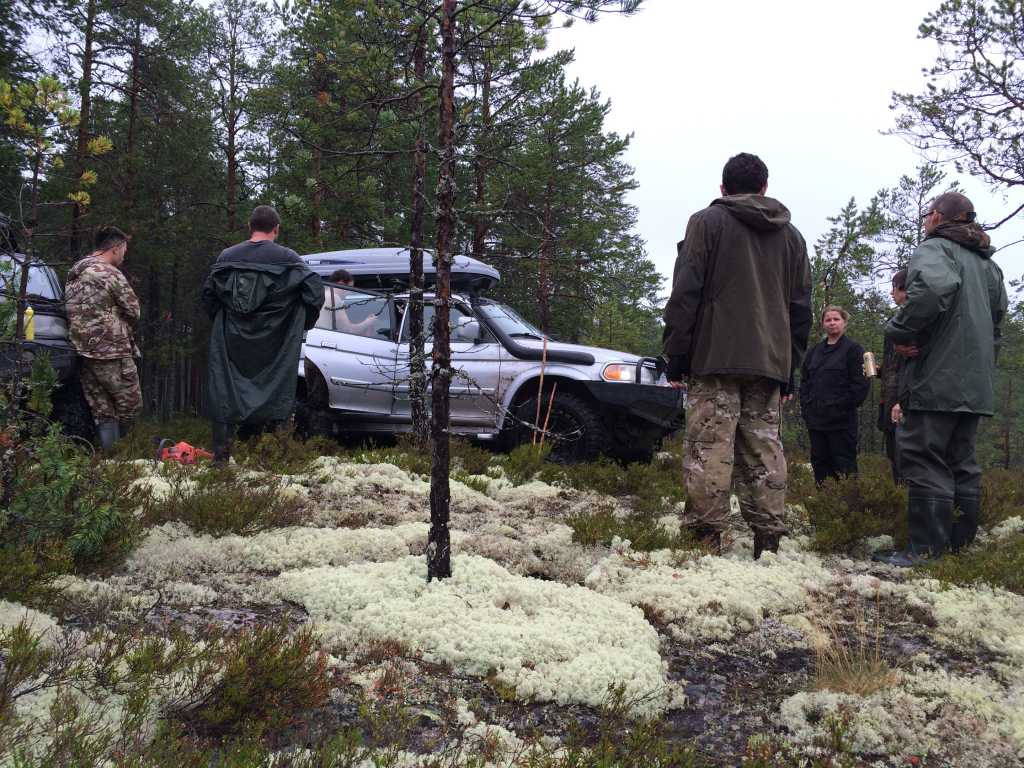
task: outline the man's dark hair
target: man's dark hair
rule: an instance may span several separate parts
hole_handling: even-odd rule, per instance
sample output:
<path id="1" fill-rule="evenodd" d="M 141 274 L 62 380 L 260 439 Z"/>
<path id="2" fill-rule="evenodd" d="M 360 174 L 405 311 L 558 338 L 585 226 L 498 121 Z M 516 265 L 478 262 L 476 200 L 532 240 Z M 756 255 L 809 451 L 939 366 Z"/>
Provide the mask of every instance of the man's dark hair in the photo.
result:
<path id="1" fill-rule="evenodd" d="M 892 285 L 895 290 L 906 290 L 906 285 L 908 273 L 908 270 L 904 268 L 893 274 L 892 279 Z"/>
<path id="2" fill-rule="evenodd" d="M 330 274 L 328 278 L 328 282 L 336 283 L 351 284 L 354 282 L 351 274 L 347 269 L 339 268 Z"/>
<path id="3" fill-rule="evenodd" d="M 751 193 L 758 194 L 765 188 L 768 178 L 768 170 L 765 164 L 758 156 L 748 153 L 740 153 L 730 158 L 723 168 L 722 179 L 722 184 L 727 195 Z"/>
<path id="4" fill-rule="evenodd" d="M 116 226 L 103 226 L 96 229 L 94 236 L 94 248 L 98 251 L 106 251 L 111 249 L 122 243 L 127 243 L 129 239 L 128 235 Z"/>
<path id="5" fill-rule="evenodd" d="M 938 211 L 947 221 L 974 221 L 976 215 L 972 201 L 961 193 L 951 191 L 941 194 L 932 201 L 929 211 Z"/>
<path id="6" fill-rule="evenodd" d="M 260 232 L 269 234 L 281 224 L 281 218 L 275 209 L 268 205 L 258 205 L 253 210 L 250 216 L 249 223 L 250 232 Z"/>

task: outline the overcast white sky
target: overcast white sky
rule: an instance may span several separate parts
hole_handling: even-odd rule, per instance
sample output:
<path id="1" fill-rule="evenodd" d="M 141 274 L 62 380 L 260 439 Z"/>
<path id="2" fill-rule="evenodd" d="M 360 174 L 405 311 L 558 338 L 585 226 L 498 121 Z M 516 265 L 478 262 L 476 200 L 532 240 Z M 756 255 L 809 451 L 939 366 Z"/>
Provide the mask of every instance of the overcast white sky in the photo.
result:
<path id="1" fill-rule="evenodd" d="M 924 83 L 920 70 L 935 60 L 935 45 L 917 38 L 918 25 L 940 0 L 801 0 L 706 2 L 675 0 L 647 0 L 631 18 L 614 16 L 552 33 L 552 48 L 575 47 L 576 61 L 569 71 L 585 86 L 594 86 L 613 104 L 606 127 L 619 133 L 635 133 L 627 158 L 635 168 L 639 186 L 631 198 L 639 210 L 639 231 L 669 288 L 676 247 L 689 215 L 717 197 L 722 165 L 732 155 L 743 150 L 757 154 L 769 165 L 769 194 L 788 206 L 810 247 L 827 226 L 826 217 L 836 214 L 852 195 L 863 204 L 880 188 L 894 186 L 901 174 L 912 173 L 920 160 L 914 150 L 898 137 L 881 135 L 895 120 L 889 108 L 892 91 L 918 91 Z M 995 194 L 973 178 L 959 178 L 983 220 L 999 220 L 1021 201 Z M 996 257 L 1008 279 L 1024 274 L 1024 244 L 1002 250 Z M 1024 227 L 1013 221 L 991 234 L 996 247 L 1024 236 Z"/>

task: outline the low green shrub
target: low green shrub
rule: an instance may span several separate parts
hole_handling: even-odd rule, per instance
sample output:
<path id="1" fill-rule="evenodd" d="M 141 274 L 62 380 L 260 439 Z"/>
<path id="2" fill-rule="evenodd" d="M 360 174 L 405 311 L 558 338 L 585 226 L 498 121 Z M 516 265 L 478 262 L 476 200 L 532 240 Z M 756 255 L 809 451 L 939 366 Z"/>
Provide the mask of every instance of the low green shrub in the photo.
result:
<path id="1" fill-rule="evenodd" d="M 140 530 L 133 512 L 142 499 L 142 494 L 129 488 L 137 473 L 131 465 L 98 461 L 81 446 L 62 435 L 56 425 L 41 434 L 28 434 L 11 446 L 4 456 L 7 505 L 0 514 L 0 597 L 15 599 L 49 576 L 70 571 L 81 571 L 100 565 L 111 566 L 132 547 Z"/>
<path id="2" fill-rule="evenodd" d="M 956 556 L 948 555 L 921 568 L 922 572 L 945 583 L 967 586 L 984 583 L 1024 595 L 1024 534 L 1016 534 L 1002 539 L 974 545 Z"/>
<path id="3" fill-rule="evenodd" d="M 906 489 L 893 484 L 887 462 L 883 457 L 861 456 L 859 474 L 838 479 L 827 479 L 822 487 L 809 493 L 804 500 L 810 521 L 814 527 L 813 548 L 824 553 L 851 552 L 864 538 L 892 534 L 898 546 L 906 541 Z"/>
<path id="4" fill-rule="evenodd" d="M 565 521 L 573 530 L 573 541 L 585 546 L 610 545 L 615 537 L 629 540 L 633 549 L 639 551 L 651 551 L 663 549 L 689 549 L 694 547 L 696 543 L 684 527 L 679 533 L 672 533 L 658 523 L 655 517 L 649 513 L 632 513 L 623 517 L 617 516 L 611 508 L 600 506 L 592 510 L 571 515 Z"/>
<path id="5" fill-rule="evenodd" d="M 229 533 L 248 534 L 275 527 L 284 527 L 301 523 L 303 518 L 303 502 L 300 498 L 283 494 L 279 484 L 265 480 L 250 478 L 236 468 L 202 468 L 166 464 L 164 468 L 165 477 L 170 485 L 170 491 L 163 496 L 147 498 L 142 505 L 142 519 L 146 525 L 156 525 L 173 521 L 183 522 L 195 531 L 221 535 Z"/>
<path id="6" fill-rule="evenodd" d="M 989 528 L 1011 517 L 1024 515 L 1024 485 L 1018 472 L 1004 469 L 991 469 L 984 472 L 982 478 L 982 495 L 979 522 L 982 527 Z"/>
<path id="7" fill-rule="evenodd" d="M 236 441 L 232 450 L 236 461 L 241 465 L 268 472 L 280 474 L 298 474 L 304 471 L 312 461 L 324 455 L 337 455 L 340 449 L 336 441 L 320 436 L 313 437 L 307 440 L 298 439 L 291 428 L 284 427 L 277 430 L 264 433 L 246 441 Z"/>

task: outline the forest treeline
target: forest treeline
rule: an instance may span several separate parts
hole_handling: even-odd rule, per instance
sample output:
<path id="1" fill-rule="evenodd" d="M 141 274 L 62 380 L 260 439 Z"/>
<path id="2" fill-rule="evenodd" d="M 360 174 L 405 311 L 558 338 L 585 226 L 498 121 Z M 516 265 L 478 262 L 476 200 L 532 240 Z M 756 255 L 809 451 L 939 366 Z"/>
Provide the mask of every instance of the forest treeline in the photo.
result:
<path id="1" fill-rule="evenodd" d="M 282 242 L 302 253 L 357 247 L 407 245 L 418 202 L 422 207 L 423 243 L 433 243 L 438 169 L 439 3 L 425 0 L 287 0 L 273 5 L 227 0 L 201 4 L 184 0 L 15 0 L 0 7 L 0 188 L 0 210 L 18 223 L 22 248 L 64 270 L 89 249 L 89 234 L 98 224 L 117 224 L 133 236 L 126 269 L 144 307 L 140 333 L 146 412 L 155 416 L 200 409 L 208 322 L 198 306 L 198 287 L 220 249 L 245 237 L 248 211 L 258 202 L 274 203 L 284 218 Z M 606 128 L 609 102 L 566 74 L 573 53 L 546 49 L 551 26 L 594 15 L 599 3 L 524 3 L 507 0 L 461 2 L 456 28 L 456 224 L 452 250 L 490 262 L 503 272 L 498 294 L 547 331 L 563 339 L 649 354 L 660 351 L 660 307 L 668 290 L 635 230 L 637 211 L 627 200 L 637 181 L 624 158 L 631 139 Z M 886 183 L 865 205 L 850 199 L 812 248 L 816 308 L 835 302 L 852 310 L 851 337 L 880 354 L 882 325 L 893 309 L 886 290 L 889 274 L 905 263 L 920 237 L 920 216 L 929 198 L 951 186 L 940 165 L 926 164 Z M 997 416 L 986 424 L 981 449 L 987 462 L 1010 466 L 1024 463 L 1018 375 L 1024 362 L 1024 316 L 1015 300 L 1000 351 Z M 898 130 L 921 144 L 945 131 L 969 139 L 955 126 L 934 125 L 926 97 L 895 96 L 902 115 Z M 876 429 L 877 391 L 873 391 L 862 413 L 862 449 L 882 449 Z M 957 8 L 928 17 L 942 35 L 970 23 Z M 787 413 L 786 441 L 799 449 L 805 438 L 797 420 Z M 964 170 L 982 176 L 992 159 L 982 157 Z M 425 159 L 425 180 L 415 184 L 417 158 Z M 967 56 L 966 44 L 951 38 L 945 44 Z M 948 77 L 953 61 L 931 77 Z M 1005 113 L 1021 122 L 1019 105 Z"/>

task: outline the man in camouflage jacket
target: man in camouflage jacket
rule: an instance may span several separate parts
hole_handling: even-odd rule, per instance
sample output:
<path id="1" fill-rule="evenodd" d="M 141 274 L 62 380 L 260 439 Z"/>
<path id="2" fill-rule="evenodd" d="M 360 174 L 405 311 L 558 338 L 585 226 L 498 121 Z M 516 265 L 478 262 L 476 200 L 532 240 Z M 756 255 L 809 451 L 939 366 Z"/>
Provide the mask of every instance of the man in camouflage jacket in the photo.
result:
<path id="1" fill-rule="evenodd" d="M 91 408 L 103 450 L 108 450 L 130 426 L 141 408 L 141 392 L 138 371 L 133 358 L 137 353 L 132 331 L 140 316 L 140 305 L 135 293 L 119 267 L 123 263 L 128 243 L 127 235 L 115 227 L 105 227 L 97 230 L 93 252 L 75 264 L 69 272 L 65 295 L 71 342 L 82 359 L 81 380 L 85 396 Z"/>

